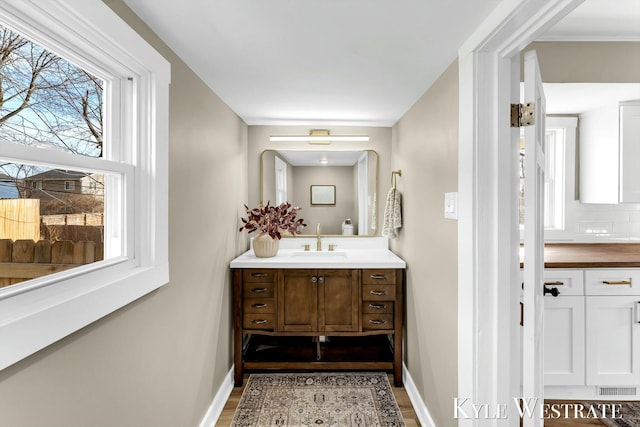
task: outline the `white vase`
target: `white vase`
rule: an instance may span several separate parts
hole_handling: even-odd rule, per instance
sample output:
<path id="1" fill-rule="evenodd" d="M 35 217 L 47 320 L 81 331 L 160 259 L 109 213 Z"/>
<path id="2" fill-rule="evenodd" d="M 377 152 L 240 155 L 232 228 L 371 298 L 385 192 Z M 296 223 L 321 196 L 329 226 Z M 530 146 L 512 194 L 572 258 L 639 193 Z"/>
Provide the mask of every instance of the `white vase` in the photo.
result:
<path id="1" fill-rule="evenodd" d="M 262 232 L 253 239 L 253 250 L 256 257 L 261 257 L 263 258 L 276 256 L 279 248 L 279 239 L 273 239 L 268 233 Z"/>

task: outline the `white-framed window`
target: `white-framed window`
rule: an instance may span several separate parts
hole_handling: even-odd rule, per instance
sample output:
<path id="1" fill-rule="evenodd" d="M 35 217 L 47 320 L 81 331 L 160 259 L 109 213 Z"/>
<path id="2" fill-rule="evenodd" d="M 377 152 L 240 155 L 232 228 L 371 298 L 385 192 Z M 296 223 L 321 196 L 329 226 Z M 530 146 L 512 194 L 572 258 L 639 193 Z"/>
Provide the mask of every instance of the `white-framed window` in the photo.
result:
<path id="1" fill-rule="evenodd" d="M 574 193 L 573 188 L 575 184 L 575 145 L 577 122 L 577 117 L 565 117 L 547 116 L 545 134 L 545 203 L 544 224 L 546 233 L 560 232 L 564 231 L 567 220 L 567 204 Z M 525 212 L 523 208 L 524 204 L 524 164 L 525 148 L 521 143 L 520 192 L 520 224 L 522 229 Z"/>
<path id="2" fill-rule="evenodd" d="M 32 189 L 42 190 L 42 181 L 32 181 Z"/>
<path id="3" fill-rule="evenodd" d="M 73 181 L 65 181 L 64 183 L 65 191 L 74 191 L 75 189 L 75 182 Z"/>
<path id="4" fill-rule="evenodd" d="M 170 64 L 100 0 L 25 0 L 0 3 L 0 23 L 49 50 L 103 79 L 105 88 L 104 117 L 104 147 L 101 157 L 82 156 L 62 150 L 0 141 L 0 157 L 3 162 L 103 174 L 105 193 L 105 260 L 0 289 L 0 370 L 146 294 L 168 282 L 168 127 L 168 88 L 170 77 Z"/>

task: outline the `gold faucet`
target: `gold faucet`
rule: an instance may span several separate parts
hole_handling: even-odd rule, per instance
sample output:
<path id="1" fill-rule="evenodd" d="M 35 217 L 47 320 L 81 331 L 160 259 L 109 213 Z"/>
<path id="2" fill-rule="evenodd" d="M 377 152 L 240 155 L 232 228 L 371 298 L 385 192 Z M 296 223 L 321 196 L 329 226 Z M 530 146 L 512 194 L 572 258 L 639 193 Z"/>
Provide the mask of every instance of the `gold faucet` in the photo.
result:
<path id="1" fill-rule="evenodd" d="M 320 229 L 320 223 L 318 223 L 317 226 L 316 233 L 317 241 L 316 250 L 318 251 L 322 251 L 322 247 Z"/>

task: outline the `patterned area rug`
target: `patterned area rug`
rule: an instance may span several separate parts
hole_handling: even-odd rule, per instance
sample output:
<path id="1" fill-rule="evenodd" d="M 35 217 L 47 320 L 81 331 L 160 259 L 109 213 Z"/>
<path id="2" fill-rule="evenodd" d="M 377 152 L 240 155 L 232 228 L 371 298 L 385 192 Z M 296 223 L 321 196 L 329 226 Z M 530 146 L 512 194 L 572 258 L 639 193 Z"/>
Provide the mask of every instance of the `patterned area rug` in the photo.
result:
<path id="1" fill-rule="evenodd" d="M 287 373 L 285 374 L 251 374 L 248 380 L 232 422 L 232 427 L 264 426 L 323 426 L 344 427 L 405 426 L 404 422 L 391 388 L 387 375 L 382 373 Z"/>
<path id="2" fill-rule="evenodd" d="M 599 415 L 603 415 L 598 408 L 600 404 L 608 404 L 608 414 L 606 414 L 604 418 L 598 418 L 602 423 L 609 427 L 640 427 L 640 402 L 636 401 L 603 402 L 587 401 L 589 402 L 582 402 L 586 408 L 593 405 Z M 616 418 L 611 418 L 611 404 L 613 403 L 619 404 L 616 414 Z"/>

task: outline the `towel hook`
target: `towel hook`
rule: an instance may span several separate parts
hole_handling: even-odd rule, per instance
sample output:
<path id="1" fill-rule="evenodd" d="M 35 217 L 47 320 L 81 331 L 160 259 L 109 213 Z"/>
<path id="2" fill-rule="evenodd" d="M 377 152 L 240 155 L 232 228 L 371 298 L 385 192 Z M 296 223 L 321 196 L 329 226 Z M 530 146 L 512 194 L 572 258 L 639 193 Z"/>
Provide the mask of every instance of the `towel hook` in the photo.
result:
<path id="1" fill-rule="evenodd" d="M 401 169 L 399 169 L 395 171 L 392 171 L 392 175 L 391 180 L 392 186 L 395 190 L 396 186 L 396 182 L 397 176 L 402 176 L 402 172 Z"/>

